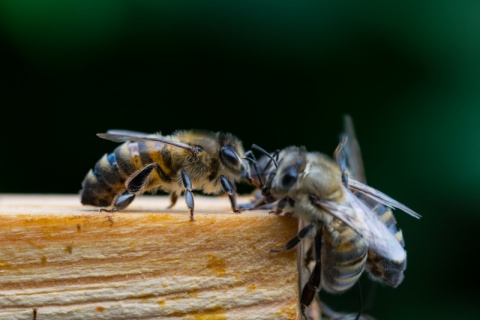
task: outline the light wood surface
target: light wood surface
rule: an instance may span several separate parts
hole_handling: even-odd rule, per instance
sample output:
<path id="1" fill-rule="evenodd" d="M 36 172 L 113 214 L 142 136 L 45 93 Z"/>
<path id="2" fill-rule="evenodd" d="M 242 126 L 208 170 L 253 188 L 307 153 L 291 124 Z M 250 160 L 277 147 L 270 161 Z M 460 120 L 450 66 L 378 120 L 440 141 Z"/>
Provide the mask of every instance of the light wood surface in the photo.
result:
<path id="1" fill-rule="evenodd" d="M 275 216 L 265 211 L 248 211 L 238 214 L 231 212 L 228 197 L 195 196 L 195 222 L 190 222 L 187 208 L 181 198 L 173 209 L 165 209 L 169 203 L 168 197 L 144 195 L 135 200 L 126 210 L 112 214 L 102 213 L 97 208 L 82 206 L 77 195 L 15 195 L 1 194 L 0 200 L 0 319 L 33 319 L 33 308 L 37 308 L 37 319 L 143 319 L 298 319 L 298 279 L 296 249 L 281 253 L 270 253 L 269 249 L 280 248 L 297 233 L 297 219 Z M 238 203 L 249 202 L 248 198 L 240 197 Z"/>

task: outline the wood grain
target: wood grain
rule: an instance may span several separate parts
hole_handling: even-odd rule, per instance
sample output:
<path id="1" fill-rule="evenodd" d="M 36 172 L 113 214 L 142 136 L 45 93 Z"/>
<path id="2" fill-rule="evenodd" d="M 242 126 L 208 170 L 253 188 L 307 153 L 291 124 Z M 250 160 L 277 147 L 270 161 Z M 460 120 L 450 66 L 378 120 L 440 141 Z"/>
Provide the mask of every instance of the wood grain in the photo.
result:
<path id="1" fill-rule="evenodd" d="M 33 319 L 33 308 L 37 308 L 37 319 L 225 319 L 298 319 L 298 280 L 296 250 L 280 253 L 269 253 L 270 249 L 281 247 L 297 233 L 297 219 L 275 216 L 263 211 L 245 211 L 240 214 L 231 213 L 227 197 L 195 196 L 195 222 L 190 222 L 188 211 L 184 203 L 180 202 L 172 209 L 165 210 L 169 203 L 168 197 L 146 195 L 139 198 L 126 210 L 112 214 L 100 213 L 97 208 L 81 206 L 77 195 L 12 195 L 2 194 L 0 201 L 0 319 Z M 238 203 L 247 202 L 248 198 L 240 198 Z"/>

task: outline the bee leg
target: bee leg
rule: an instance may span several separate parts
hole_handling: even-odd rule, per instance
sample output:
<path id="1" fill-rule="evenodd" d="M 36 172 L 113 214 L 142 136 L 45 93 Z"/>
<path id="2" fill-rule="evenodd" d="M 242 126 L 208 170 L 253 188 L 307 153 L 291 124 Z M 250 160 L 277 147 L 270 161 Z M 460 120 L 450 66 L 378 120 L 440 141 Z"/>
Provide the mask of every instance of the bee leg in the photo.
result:
<path id="1" fill-rule="evenodd" d="M 235 190 L 234 192 L 234 188 L 230 182 L 222 175 L 220 176 L 221 180 L 221 183 L 224 190 L 227 193 L 230 200 L 231 205 L 232 209 L 235 213 L 240 213 L 243 211 L 237 208 Z"/>
<path id="2" fill-rule="evenodd" d="M 176 203 L 178 199 L 178 194 L 176 192 L 172 192 L 170 195 L 170 204 L 167 208 L 169 209 L 173 207 Z"/>
<path id="3" fill-rule="evenodd" d="M 252 202 L 240 204 L 238 206 L 239 209 L 244 210 L 253 210 L 256 208 L 263 206 L 265 203 L 263 199 L 264 198 L 256 198 L 251 201 Z"/>
<path id="4" fill-rule="evenodd" d="M 182 170 L 181 173 L 182 181 L 185 188 L 185 197 L 186 203 L 188 207 L 190 210 L 190 221 L 194 221 L 194 199 L 192 190 L 193 190 L 192 184 L 190 178 L 188 174 L 185 170 Z"/>
<path id="5" fill-rule="evenodd" d="M 121 210 L 125 208 L 134 200 L 135 196 L 135 195 L 130 193 L 127 191 L 123 192 L 125 193 L 119 194 L 114 198 L 113 205 L 111 209 L 106 209 L 104 208 L 100 209 L 100 212 L 106 212 L 110 213 L 115 212 Z M 111 219 L 110 217 L 109 220 Z"/>
<path id="6" fill-rule="evenodd" d="M 316 293 L 319 291 L 321 279 L 321 252 L 322 232 L 322 228 L 318 226 L 314 241 L 315 247 L 315 260 L 316 264 L 310 276 L 308 281 L 303 288 L 300 300 L 301 307 L 301 311 L 304 317 L 307 318 L 305 313 L 306 309 L 312 302 L 315 297 Z M 308 228 L 311 225 L 307 225 Z"/>
<path id="7" fill-rule="evenodd" d="M 147 185 L 149 181 L 149 177 L 151 173 L 158 165 L 159 164 L 153 163 L 152 163 L 137 171 L 126 181 L 126 185 L 128 193 L 137 195 L 141 193 L 142 189 Z"/>
<path id="8" fill-rule="evenodd" d="M 125 208 L 135 199 L 135 194 L 130 193 L 127 191 L 126 191 L 123 193 L 115 200 L 113 208 L 110 210 L 107 211 L 109 212 L 113 212 L 124 209 Z"/>
<path id="9" fill-rule="evenodd" d="M 261 196 L 261 197 L 255 199 L 248 203 L 240 204 L 238 206 L 239 209 L 244 210 L 253 210 L 261 208 L 264 209 L 272 209 L 274 204 L 269 201 L 265 196 Z M 273 202 L 277 201 L 273 199 L 272 202 Z"/>
<path id="10" fill-rule="evenodd" d="M 306 226 L 300 230 L 296 236 L 287 242 L 287 244 L 281 249 L 273 249 L 269 251 L 271 252 L 281 252 L 289 250 L 293 248 L 304 238 L 308 235 L 308 234 L 316 225 L 315 223 L 311 223 Z"/>
<path id="11" fill-rule="evenodd" d="M 359 290 L 359 310 L 355 318 L 355 320 L 359 320 L 361 318 L 363 310 L 363 296 L 360 282 L 359 281 L 356 283 Z"/>
<path id="12" fill-rule="evenodd" d="M 301 311 L 305 318 L 308 319 L 306 315 L 306 310 L 313 300 L 318 290 L 320 284 L 321 274 L 321 266 L 318 262 L 314 268 L 310 276 L 308 281 L 302 290 L 301 299 L 300 297 Z"/>
<path id="13" fill-rule="evenodd" d="M 155 163 L 146 166 L 133 174 L 125 183 L 126 187 L 126 191 L 117 197 L 114 202 L 113 207 L 109 212 L 114 212 L 126 208 L 135 198 L 135 196 L 141 193 L 144 186 L 148 183 L 148 179 L 151 173 L 155 167 L 159 165 Z"/>
<path id="14" fill-rule="evenodd" d="M 277 201 L 268 191 L 264 191 L 268 189 L 265 189 L 261 190 L 257 190 L 254 196 L 256 197 L 249 203 L 241 204 L 237 207 L 243 210 L 253 210 L 261 208 L 266 209 L 271 209 L 274 207 L 274 203 Z"/>
<path id="15" fill-rule="evenodd" d="M 283 210 L 287 205 L 287 204 L 291 206 L 292 208 L 294 205 L 294 200 L 288 197 L 283 197 L 277 204 L 275 210 L 269 212 L 272 213 L 273 213 L 277 215 L 281 214 Z M 285 215 L 287 216 L 291 216 L 294 214 L 290 212 L 286 212 Z"/>

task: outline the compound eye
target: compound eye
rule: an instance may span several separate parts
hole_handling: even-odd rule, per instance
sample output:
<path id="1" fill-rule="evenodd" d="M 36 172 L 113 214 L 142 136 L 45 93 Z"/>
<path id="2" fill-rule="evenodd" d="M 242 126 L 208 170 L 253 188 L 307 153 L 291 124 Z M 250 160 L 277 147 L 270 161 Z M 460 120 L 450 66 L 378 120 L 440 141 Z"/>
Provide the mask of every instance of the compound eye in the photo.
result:
<path id="1" fill-rule="evenodd" d="M 287 189 L 291 187 L 296 181 L 298 176 L 297 168 L 294 166 L 292 166 L 285 170 L 286 171 L 282 174 L 281 183 L 283 187 L 283 188 Z"/>
<path id="2" fill-rule="evenodd" d="M 238 166 L 240 162 L 236 152 L 230 147 L 227 146 L 223 146 L 220 151 L 220 155 L 223 160 L 228 164 L 232 166 Z"/>

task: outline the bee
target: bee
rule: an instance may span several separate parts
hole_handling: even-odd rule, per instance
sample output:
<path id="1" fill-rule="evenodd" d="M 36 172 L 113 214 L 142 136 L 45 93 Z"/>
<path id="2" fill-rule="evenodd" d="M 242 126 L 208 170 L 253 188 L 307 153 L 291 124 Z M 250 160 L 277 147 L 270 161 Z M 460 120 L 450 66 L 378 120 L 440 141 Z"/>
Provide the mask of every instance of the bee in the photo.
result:
<path id="1" fill-rule="evenodd" d="M 310 304 L 320 289 L 334 294 L 345 292 L 355 284 L 366 269 L 372 279 L 396 288 L 403 280 L 406 267 L 406 254 L 402 231 L 397 228 L 392 209 L 397 208 L 419 219 L 421 217 L 417 213 L 385 194 L 350 176 L 349 172 L 364 181 L 364 174 L 361 161 L 356 159 L 359 155 L 359 150 L 353 130 L 351 120 L 348 116 L 345 120 L 347 129 L 332 158 L 320 152 L 309 152 L 304 146 L 290 146 L 272 155 L 255 145 L 253 147 L 263 152 L 272 159 L 271 163 L 264 167 L 257 179 L 263 179 L 262 196 L 254 201 L 250 208 L 257 208 L 269 203 L 276 203 L 273 213 L 280 214 L 285 211 L 305 222 L 306 226 L 281 249 L 275 249 L 271 252 L 290 250 L 314 231 L 313 255 L 315 260 L 315 265 L 308 281 L 303 288 L 300 300 L 302 312 L 305 317 L 305 310 Z"/>
<path id="2" fill-rule="evenodd" d="M 168 208 L 172 208 L 183 193 L 190 212 L 190 220 L 194 221 L 194 201 L 193 190 L 200 190 L 206 194 L 218 194 L 223 191 L 228 194 L 232 210 L 236 213 L 242 212 L 236 204 L 235 183 L 249 176 L 249 166 L 245 158 L 242 143 L 237 137 L 230 133 L 214 132 L 199 130 L 179 130 L 167 136 L 163 136 L 159 133 L 153 134 L 123 130 L 110 130 L 105 133 L 96 134 L 101 138 L 117 142 L 124 142 L 112 152 L 103 156 L 87 174 L 83 180 L 80 194 L 81 204 L 103 207 L 102 211 L 113 212 L 124 209 L 131 204 L 135 197 L 148 191 L 154 193 L 161 190 L 170 194 L 170 204 Z"/>

